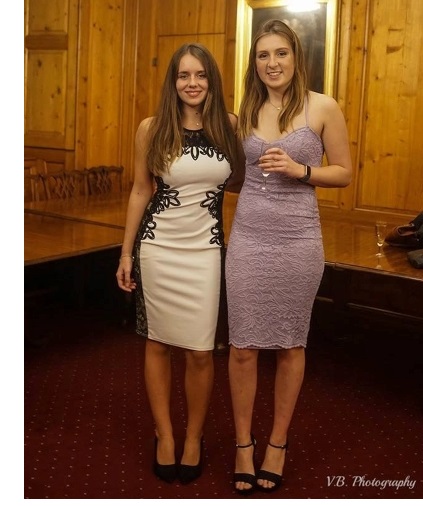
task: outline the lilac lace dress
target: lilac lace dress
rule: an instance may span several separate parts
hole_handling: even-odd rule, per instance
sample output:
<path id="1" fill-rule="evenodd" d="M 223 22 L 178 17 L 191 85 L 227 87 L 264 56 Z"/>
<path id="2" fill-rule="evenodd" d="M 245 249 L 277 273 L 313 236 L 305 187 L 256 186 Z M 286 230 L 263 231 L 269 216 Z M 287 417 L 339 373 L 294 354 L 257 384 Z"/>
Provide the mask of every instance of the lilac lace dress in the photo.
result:
<path id="1" fill-rule="evenodd" d="M 240 194 L 230 236 L 226 260 L 226 273 L 229 327 L 229 343 L 238 348 L 277 349 L 306 346 L 313 303 L 322 277 L 324 266 L 324 256 L 318 207 L 314 187 L 277 173 L 272 173 L 267 177 L 266 190 L 262 190 L 263 178 L 258 163 L 264 141 L 252 134 L 243 142 L 246 159 L 246 172 L 244 185 Z M 278 140 L 267 144 L 284 149 L 293 160 L 316 167 L 322 165 L 323 147 L 320 137 L 307 125 Z"/>

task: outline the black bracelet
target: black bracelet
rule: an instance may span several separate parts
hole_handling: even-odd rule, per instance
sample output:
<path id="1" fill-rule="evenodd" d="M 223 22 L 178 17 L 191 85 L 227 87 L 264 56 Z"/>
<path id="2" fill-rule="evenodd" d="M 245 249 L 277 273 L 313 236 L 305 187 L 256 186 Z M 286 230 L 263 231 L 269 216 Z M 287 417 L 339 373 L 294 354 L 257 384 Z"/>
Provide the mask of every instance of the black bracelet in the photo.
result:
<path id="1" fill-rule="evenodd" d="M 310 179 L 311 173 L 311 167 L 308 165 L 304 165 L 305 171 L 304 176 L 300 178 L 298 178 L 298 181 L 302 182 L 306 182 Z"/>

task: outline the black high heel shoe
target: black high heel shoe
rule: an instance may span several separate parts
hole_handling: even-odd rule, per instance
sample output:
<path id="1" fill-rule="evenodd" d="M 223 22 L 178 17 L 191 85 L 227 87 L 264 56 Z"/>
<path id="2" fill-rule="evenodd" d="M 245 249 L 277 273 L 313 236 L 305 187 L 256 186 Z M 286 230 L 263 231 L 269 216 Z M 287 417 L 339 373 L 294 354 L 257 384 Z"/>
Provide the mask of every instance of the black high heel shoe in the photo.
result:
<path id="1" fill-rule="evenodd" d="M 203 460 L 203 449 L 204 443 L 203 438 L 201 438 L 200 445 L 200 454 L 199 463 L 193 466 L 191 465 L 179 464 L 178 469 L 178 475 L 179 481 L 183 484 L 187 484 L 197 479 L 201 476 L 202 472 Z"/>
<path id="2" fill-rule="evenodd" d="M 177 475 L 177 468 L 176 463 L 167 465 L 159 464 L 157 460 L 157 452 L 158 440 L 155 436 L 155 453 L 153 469 L 154 474 L 159 478 L 164 481 L 168 483 L 172 483 L 176 479 Z"/>
<path id="3" fill-rule="evenodd" d="M 241 495 L 248 495 L 252 493 L 256 488 L 257 483 L 257 479 L 255 475 L 247 473 L 234 473 L 233 478 L 234 483 L 238 482 L 242 482 L 247 483 L 251 485 L 251 487 L 247 489 L 237 489 L 235 486 L 235 491 Z M 244 449 L 253 446 L 253 464 L 255 467 L 255 461 L 256 441 L 253 435 L 251 433 L 251 442 L 246 445 L 242 445 L 236 444 L 237 449 Z"/>
<path id="4" fill-rule="evenodd" d="M 260 480 L 265 480 L 274 483 L 274 487 L 264 487 L 258 483 L 257 484 L 261 491 L 269 493 L 276 491 L 281 485 L 282 481 L 282 475 L 267 471 L 263 469 L 260 469 L 257 474 L 257 480 L 262 479 Z M 288 441 L 283 445 L 274 445 L 269 442 L 269 446 L 277 449 L 284 450 L 288 450 Z"/>

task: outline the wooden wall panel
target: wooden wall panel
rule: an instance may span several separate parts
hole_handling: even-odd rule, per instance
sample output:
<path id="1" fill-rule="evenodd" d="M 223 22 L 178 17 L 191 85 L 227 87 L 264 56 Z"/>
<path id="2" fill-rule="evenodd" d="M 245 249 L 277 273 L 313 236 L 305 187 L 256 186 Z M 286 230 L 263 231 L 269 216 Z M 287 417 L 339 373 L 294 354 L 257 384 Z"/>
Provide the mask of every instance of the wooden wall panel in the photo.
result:
<path id="1" fill-rule="evenodd" d="M 135 144 L 136 120 L 137 70 L 136 66 L 137 60 L 138 42 L 140 7 L 139 2 L 133 0 L 129 1 L 125 1 L 124 24 L 124 36 L 122 86 L 122 102 L 119 133 L 120 137 L 120 149 L 119 164 L 125 168 L 123 176 L 123 183 L 125 187 L 130 185 L 133 179 L 131 175 L 133 170 L 134 150 Z"/>
<path id="2" fill-rule="evenodd" d="M 26 0 L 25 5 L 25 146 L 70 149 L 74 147 L 76 65 L 77 59 L 76 47 L 78 15 L 78 1 L 49 0 Z"/>
<path id="3" fill-rule="evenodd" d="M 364 40 L 367 0 L 354 2 L 354 4 L 349 0 L 338 1 L 338 9 L 337 22 L 338 28 L 336 58 L 336 68 L 334 88 L 335 92 L 334 96 L 343 111 L 346 120 L 350 142 L 350 147 L 353 166 L 353 182 L 348 188 L 317 188 L 316 192 L 320 207 L 335 210 L 351 210 L 354 205 L 354 188 L 357 171 L 356 159 L 358 143 L 357 139 L 359 134 L 357 130 L 360 120 L 360 107 L 356 106 L 360 103 L 362 91 L 362 77 L 363 57 L 365 53 Z M 361 24 L 352 20 L 362 20 Z"/>
<path id="4" fill-rule="evenodd" d="M 132 178 L 132 170 L 138 99 L 137 80 L 137 54 L 140 50 L 138 35 L 142 41 L 141 28 L 138 21 L 141 19 L 140 4 L 137 0 L 116 0 L 106 3 L 93 0 L 81 0 L 79 35 L 79 65 L 78 69 L 77 122 L 76 167 L 81 168 L 104 164 L 109 165 L 123 165 L 125 169 L 123 176 L 124 187 L 130 185 Z"/>
<path id="5" fill-rule="evenodd" d="M 64 34 L 68 32 L 69 12 L 69 4 L 60 0 L 27 0 L 26 2 L 28 18 L 28 33 L 33 35 L 54 34 L 62 33 Z"/>
<path id="6" fill-rule="evenodd" d="M 154 94 L 151 92 L 156 84 L 157 68 L 155 64 L 155 59 L 157 56 L 157 47 L 156 42 L 157 36 L 156 21 L 157 15 L 163 15 L 163 11 L 158 12 L 156 7 L 157 3 L 155 0 L 143 0 L 142 9 L 139 10 L 138 37 L 136 59 L 136 82 L 135 105 L 135 123 L 137 128 L 141 120 L 151 115 L 154 108 Z"/>
<path id="7" fill-rule="evenodd" d="M 225 32 L 226 36 L 224 58 L 223 83 L 226 105 L 229 111 L 234 112 L 235 82 L 235 65 L 236 43 L 236 28 L 237 6 L 237 0 L 227 0 L 226 5 L 226 23 Z"/>
<path id="8" fill-rule="evenodd" d="M 423 118 L 421 80 L 423 72 L 423 3 L 418 0 L 389 3 L 389 10 L 384 2 L 374 1 L 370 13 L 370 22 L 368 28 L 368 52 L 365 83 L 362 143 L 360 154 L 360 173 L 358 182 L 356 207 L 369 210 L 384 210 L 390 212 L 401 212 L 414 214 L 423 208 L 423 182 L 422 145 L 417 132 L 423 132 Z"/>
<path id="9" fill-rule="evenodd" d="M 338 91 L 337 99 L 345 115 L 349 137 L 353 171 L 352 182 L 349 187 L 336 190 L 339 198 L 339 209 L 351 211 L 355 206 L 356 189 L 359 172 L 359 153 L 361 146 L 362 119 L 363 113 L 362 98 L 365 81 L 365 64 L 367 52 L 366 48 L 367 40 L 367 25 L 369 5 L 368 0 L 358 0 L 353 2 L 349 0 L 343 0 L 340 5 L 338 23 L 339 21 L 339 39 L 337 87 Z"/>
<path id="10" fill-rule="evenodd" d="M 423 3 L 416 0 L 409 0 L 386 3 L 378 0 L 344 0 L 340 3 L 339 36 L 338 100 L 346 116 L 353 164 L 353 182 L 348 188 L 331 190 L 317 189 L 320 206 L 353 212 L 359 217 L 373 219 L 377 216 L 404 216 L 404 222 L 423 208 L 423 174 L 421 164 L 410 162 L 421 158 L 421 143 L 416 139 L 423 126 L 423 101 L 421 87 L 417 86 L 422 77 L 423 58 L 422 29 Z M 332 204 L 326 196 L 333 191 L 336 195 Z"/>
<path id="11" fill-rule="evenodd" d="M 80 73 L 79 77 L 83 82 L 78 94 L 78 101 L 84 108 L 79 125 L 78 136 L 78 141 L 80 148 L 77 153 L 77 164 L 79 168 L 92 166 L 106 163 L 112 165 L 119 164 L 123 71 L 123 64 L 124 0 L 109 0 L 107 6 L 102 2 L 93 1 L 84 3 L 81 21 L 81 32 L 88 37 L 81 38 L 80 52 L 82 58 L 80 64 Z"/>
<path id="12" fill-rule="evenodd" d="M 226 21 L 225 17 L 226 13 L 226 4 L 225 0 L 162 0 L 157 8 L 158 9 L 157 22 L 157 32 L 162 35 L 204 34 L 224 33 Z"/>
<path id="13" fill-rule="evenodd" d="M 26 107 L 27 118 L 26 125 L 26 136 L 42 138 L 46 145 L 63 147 L 66 123 L 66 94 L 67 72 L 67 55 L 65 50 L 34 50 L 28 51 L 27 64 L 27 71 L 31 78 L 31 88 L 27 94 Z"/>

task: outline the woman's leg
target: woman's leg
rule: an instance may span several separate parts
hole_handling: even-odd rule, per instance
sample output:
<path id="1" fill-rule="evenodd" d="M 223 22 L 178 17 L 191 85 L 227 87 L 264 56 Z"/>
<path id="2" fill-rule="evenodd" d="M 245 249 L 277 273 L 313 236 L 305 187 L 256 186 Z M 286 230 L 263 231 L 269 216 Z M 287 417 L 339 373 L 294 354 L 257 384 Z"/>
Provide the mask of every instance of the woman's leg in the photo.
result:
<path id="1" fill-rule="evenodd" d="M 152 413 L 156 427 L 156 434 L 158 441 L 156 458 L 158 463 L 162 465 L 169 465 L 175 463 L 175 448 L 172 425 L 170 415 L 171 370 L 171 365 L 170 346 L 148 339 L 147 338 L 145 350 L 145 378 L 146 388 Z"/>
<path id="2" fill-rule="evenodd" d="M 203 429 L 210 401 L 214 377 L 213 351 L 203 351 L 185 350 L 186 361 L 185 382 L 185 390 L 188 414 L 188 418 L 185 443 L 182 457 L 181 464 L 189 466 L 197 466 L 199 462 L 201 453 L 201 440 L 203 433 Z"/>
<path id="3" fill-rule="evenodd" d="M 252 417 L 257 384 L 257 368 L 258 350 L 240 349 L 231 346 L 229 360 L 229 376 L 236 436 L 236 443 L 241 446 L 248 445 L 251 441 L 251 431 Z M 251 446 L 247 448 L 238 448 L 236 454 L 235 473 L 255 474 L 253 459 L 254 447 Z M 236 482 L 235 487 L 239 490 L 247 490 L 251 488 L 251 484 L 243 482 Z"/>
<path id="4" fill-rule="evenodd" d="M 302 384 L 304 376 L 305 362 L 305 352 L 304 348 L 293 348 L 291 349 L 281 350 L 277 351 L 277 359 L 275 382 L 274 405 L 274 420 L 269 442 L 273 445 L 280 446 L 285 445 L 287 441 L 287 435 L 298 397 Z M 282 475 L 285 459 L 286 451 L 272 446 L 267 446 L 264 460 L 261 469 L 278 475 Z M 265 488 L 273 488 L 276 484 L 269 480 L 262 480 L 258 479 L 258 484 Z"/>

